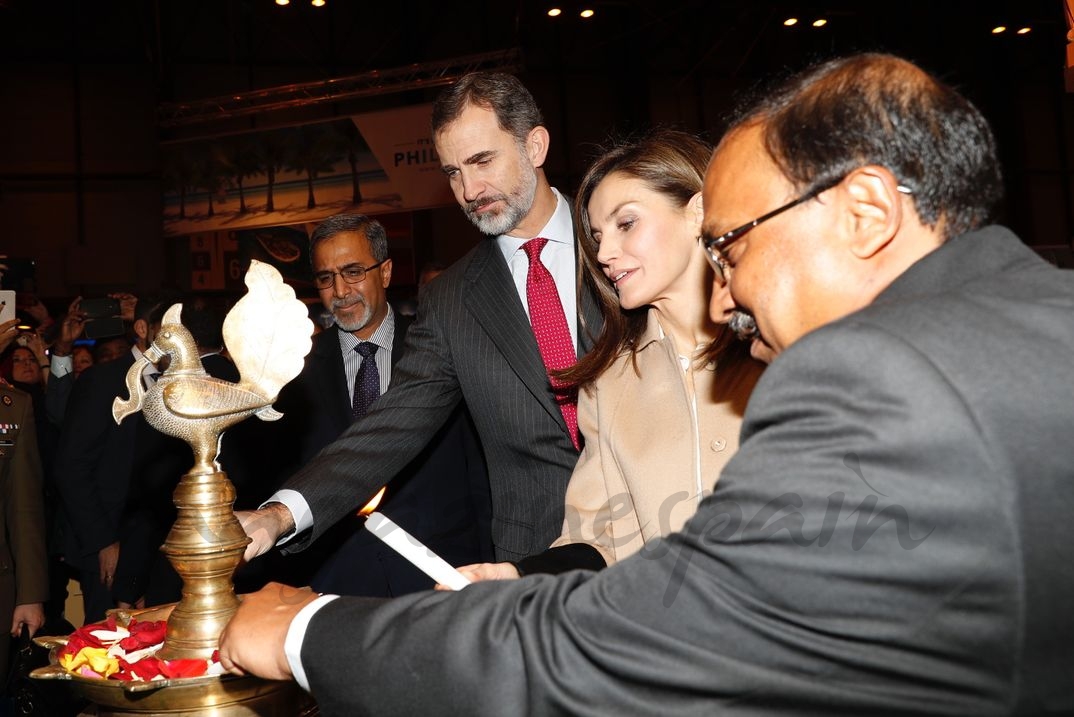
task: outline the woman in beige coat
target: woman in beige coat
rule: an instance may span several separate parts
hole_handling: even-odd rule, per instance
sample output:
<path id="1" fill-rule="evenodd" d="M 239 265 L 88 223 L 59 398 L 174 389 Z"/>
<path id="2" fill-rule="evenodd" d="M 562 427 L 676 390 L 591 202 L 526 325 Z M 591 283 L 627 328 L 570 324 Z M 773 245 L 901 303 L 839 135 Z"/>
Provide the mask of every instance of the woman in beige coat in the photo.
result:
<path id="1" fill-rule="evenodd" d="M 641 550 L 645 543 L 680 529 L 715 483 L 723 467 L 737 448 L 739 429 L 746 402 L 762 370 L 709 314 L 714 282 L 698 240 L 702 218 L 701 187 L 711 148 L 689 134 L 664 130 L 633 143 L 620 145 L 603 154 L 584 176 L 575 201 L 583 280 L 593 285 L 602 305 L 605 326 L 593 350 L 560 378 L 579 386 L 579 423 L 585 445 L 567 490 L 563 533 L 549 550 L 518 562 L 465 566 L 461 571 L 474 580 L 509 578 L 528 573 L 604 567 Z"/>

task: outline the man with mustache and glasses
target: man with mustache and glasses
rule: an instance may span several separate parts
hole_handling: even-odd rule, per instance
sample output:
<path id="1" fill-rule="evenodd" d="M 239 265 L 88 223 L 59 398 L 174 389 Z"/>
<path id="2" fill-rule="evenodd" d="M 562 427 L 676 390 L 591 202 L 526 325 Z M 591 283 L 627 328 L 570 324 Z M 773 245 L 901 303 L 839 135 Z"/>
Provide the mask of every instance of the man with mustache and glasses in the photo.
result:
<path id="1" fill-rule="evenodd" d="M 909 62 L 887 55 L 859 55 L 830 61 L 773 88 L 735 118 L 709 164 L 704 192 L 703 248 L 739 306 L 755 318 L 754 355 L 775 356 L 750 398 L 738 451 L 685 528 L 602 571 L 532 576 L 383 601 L 303 594 L 278 585 L 247 597 L 221 638 L 221 663 L 232 669 L 308 684 L 323 714 L 610 715 L 1033 715 L 1074 713 L 1074 631 L 1071 509 L 1074 505 L 1074 383 L 1068 374 L 1074 349 L 1074 274 L 1047 264 L 1009 230 L 992 222 L 1003 188 L 993 135 L 980 112 L 957 92 Z"/>
<path id="2" fill-rule="evenodd" d="M 381 394 L 390 395 L 398 379 L 394 367 L 406 353 L 405 339 L 414 319 L 398 314 L 386 299 L 393 267 L 385 228 L 377 221 L 361 214 L 339 214 L 323 220 L 311 234 L 310 251 L 313 281 L 323 305 L 334 317 L 334 326 L 316 335 L 302 373 L 282 391 L 277 406 L 285 416 L 278 422 L 253 426 L 268 441 L 275 475 L 283 478 L 310 461 L 317 453 L 365 415 Z M 437 553 L 452 562 L 464 563 L 477 556 L 490 556 L 488 480 L 480 448 L 464 405 L 459 405 L 421 450 L 391 479 L 385 499 L 379 508 Z M 364 521 L 352 512 L 318 540 L 312 551 L 263 567 L 256 563 L 246 569 L 240 579 L 252 582 L 267 574 L 337 594 L 391 597 L 433 587 L 433 581 L 363 528 Z"/>
<path id="3" fill-rule="evenodd" d="M 492 540 L 496 560 L 516 560 L 544 549 L 562 530 L 565 490 L 580 452 L 574 396 L 554 384 L 549 372 L 568 366 L 591 345 L 590 335 L 600 330 L 600 314 L 589 290 L 577 293 L 574 232 L 568 200 L 549 185 L 543 169 L 550 138 L 534 99 L 516 78 L 502 73 L 472 73 L 441 93 L 433 108 L 433 136 L 443 170 L 465 215 L 489 237 L 422 290 L 416 320 L 407 337 L 406 354 L 393 369 L 392 387 L 366 414 L 287 482 L 259 511 L 237 514 L 252 541 L 245 556 L 251 560 L 285 537 L 284 552 L 302 550 L 341 518 L 352 515 L 419 452 L 464 401 L 473 418 L 488 468 L 492 510 Z M 360 307 L 345 305 L 333 310 L 349 322 L 362 314 Z"/>

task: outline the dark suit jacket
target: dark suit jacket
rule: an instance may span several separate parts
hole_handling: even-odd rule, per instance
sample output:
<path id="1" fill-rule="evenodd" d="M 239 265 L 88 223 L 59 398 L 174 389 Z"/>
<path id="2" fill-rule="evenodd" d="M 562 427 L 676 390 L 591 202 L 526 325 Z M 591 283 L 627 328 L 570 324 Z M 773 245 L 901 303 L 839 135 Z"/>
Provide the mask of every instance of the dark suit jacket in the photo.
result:
<path id="1" fill-rule="evenodd" d="M 127 395 L 126 375 L 135 360 L 129 351 L 117 360 L 91 366 L 74 382 L 61 429 L 53 472 L 62 510 L 60 518 L 64 557 L 80 574 L 88 620 L 99 619 L 116 600 L 133 601 L 144 594 L 147 583 L 144 567 L 156 557 L 161 541 L 143 506 L 171 502 L 170 485 L 192 465 L 192 452 L 183 441 L 161 434 L 146 423 L 140 411 L 117 425 L 111 414 L 114 398 Z M 98 550 L 120 541 L 120 556 L 111 593 L 98 584 Z M 164 597 L 177 597 L 173 588 Z"/>
<path id="2" fill-rule="evenodd" d="M 325 449 L 285 486 L 300 491 L 312 509 L 314 525 L 310 535 L 296 537 L 285 549 L 302 549 L 342 517 L 364 505 L 386 481 L 412 460 L 464 400 L 474 420 L 487 463 L 492 501 L 492 539 L 497 559 L 517 559 L 547 548 L 562 530 L 564 492 L 578 457 L 552 391 L 527 317 L 505 261 L 495 241 L 485 240 L 426 287 L 419 299 L 418 317 L 407 335 L 406 352 L 393 371 L 392 389 L 379 399 L 368 414 Z M 578 297 L 579 310 L 586 315 L 588 327 L 600 327 L 599 310 L 588 290 Z M 582 354 L 591 345 L 585 331 L 579 331 Z"/>
<path id="3" fill-rule="evenodd" d="M 489 491 L 484 460 L 465 407 L 459 406 L 427 446 L 389 482 L 385 498 L 379 509 L 448 562 L 457 565 L 492 560 Z M 294 564 L 285 568 L 291 578 L 304 583 L 313 570 L 311 585 L 316 591 L 387 597 L 432 588 L 433 581 L 363 528 L 365 521 L 352 513 L 319 539 L 311 557 L 308 550 L 291 560 L 304 566 L 296 577 Z M 281 423 L 302 466 L 351 425 L 351 409 L 337 328 L 318 333 L 301 375 L 284 389 L 276 407 L 284 413 Z M 404 340 L 413 320 L 396 313 L 392 352 L 393 367 L 405 353 Z M 394 370 L 388 394 L 395 390 Z"/>
<path id="4" fill-rule="evenodd" d="M 50 376 L 45 397 L 45 403 L 46 419 L 57 427 L 62 426 L 64 415 L 76 377 L 72 371 L 62 376 Z"/>
<path id="5" fill-rule="evenodd" d="M 141 418 L 141 413 L 117 426 L 111 416 L 112 401 L 118 396 L 126 395 L 125 376 L 135 359 L 128 351 L 120 359 L 91 366 L 74 382 L 61 429 L 54 466 L 55 482 L 61 498 L 64 522 L 64 555 L 72 563 L 91 556 L 95 563 L 97 551 L 118 540 L 134 459 L 133 449 Z"/>
<path id="6" fill-rule="evenodd" d="M 0 674 L 6 675 L 13 608 L 18 604 L 45 602 L 48 597 L 48 577 L 42 470 L 37 448 L 35 423 L 30 396 L 0 383 L 0 499 L 0 629 Z"/>
<path id="7" fill-rule="evenodd" d="M 1051 268 L 1004 228 L 991 227 L 952 240 L 911 267 L 866 309 L 803 337 L 775 360 L 757 385 L 746 414 L 741 448 L 685 530 L 604 571 L 472 585 L 459 593 L 413 595 L 387 603 L 340 598 L 313 615 L 302 648 L 302 661 L 322 714 L 599 714 L 864 715 L 893 714 L 1004 715 L 1074 712 L 1074 572 L 1069 561 L 1074 503 L 1074 383 L 1069 375 L 1074 348 L 1074 273 Z"/>

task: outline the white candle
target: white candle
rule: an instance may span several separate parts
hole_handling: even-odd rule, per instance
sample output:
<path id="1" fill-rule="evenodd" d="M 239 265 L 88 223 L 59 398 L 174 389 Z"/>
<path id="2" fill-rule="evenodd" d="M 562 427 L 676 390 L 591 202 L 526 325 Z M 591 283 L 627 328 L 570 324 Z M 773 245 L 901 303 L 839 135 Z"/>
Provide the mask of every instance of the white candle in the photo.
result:
<path id="1" fill-rule="evenodd" d="M 431 551 L 426 546 L 400 527 L 386 516 L 377 512 L 373 512 L 367 516 L 365 527 L 381 540 L 438 583 L 448 586 L 454 590 L 458 590 L 470 584 L 469 580 L 443 559 Z"/>

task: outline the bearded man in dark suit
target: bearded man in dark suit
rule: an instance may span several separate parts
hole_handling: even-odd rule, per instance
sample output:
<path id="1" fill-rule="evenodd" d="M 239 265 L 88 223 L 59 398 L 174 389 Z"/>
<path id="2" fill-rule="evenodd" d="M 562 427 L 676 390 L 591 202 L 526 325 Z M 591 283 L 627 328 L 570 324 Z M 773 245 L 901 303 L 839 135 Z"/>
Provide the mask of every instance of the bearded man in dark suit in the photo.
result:
<path id="1" fill-rule="evenodd" d="M 740 449 L 684 530 L 605 570 L 470 585 L 461 591 L 408 596 L 391 602 L 297 595 L 275 585 L 247 598 L 221 639 L 224 666 L 309 685 L 323 714 L 853 714 L 1071 714 L 1074 710 L 1074 614 L 1069 607 L 1074 581 L 1069 559 L 1074 501 L 1074 384 L 1068 373 L 1074 349 L 1074 274 L 1050 266 L 1004 227 L 990 224 L 1003 190 L 993 136 L 970 101 L 911 63 L 887 55 L 861 55 L 830 61 L 766 93 L 732 124 L 710 162 L 704 192 L 704 240 L 717 280 L 730 285 L 733 325 L 752 340 L 753 354 L 774 360 L 756 387 L 745 416 Z"/>
<path id="2" fill-rule="evenodd" d="M 530 323 L 538 312 L 557 322 L 558 357 L 581 355 L 591 344 L 587 331 L 599 331 L 599 312 L 589 290 L 576 290 L 576 251 L 569 201 L 549 185 L 543 170 L 550 139 L 533 97 L 515 77 L 498 73 L 473 73 L 443 92 L 433 107 L 433 133 L 442 168 L 464 213 L 491 239 L 481 243 L 421 291 L 416 322 L 408 333 L 406 354 L 393 369 L 393 387 L 356 423 L 297 474 L 260 511 L 238 514 L 251 541 L 245 557 L 252 560 L 286 537 L 285 551 L 302 550 L 339 520 L 358 509 L 419 453 L 464 401 L 473 418 L 488 467 L 492 509 L 492 540 L 497 560 L 514 560 L 545 549 L 562 530 L 565 490 L 579 454 L 574 397 L 553 387 L 548 372 L 566 364 L 550 362 Z M 554 283 L 555 304 L 530 296 L 531 271 Z M 528 251 L 537 249 L 537 256 L 531 263 Z"/>
<path id="3" fill-rule="evenodd" d="M 372 218 L 358 214 L 340 214 L 325 219 L 314 231 L 309 242 L 313 279 L 323 304 L 335 319 L 332 327 L 316 335 L 302 373 L 282 391 L 276 406 L 285 416 L 268 427 L 276 445 L 263 448 L 284 470 L 301 467 L 395 390 L 395 367 L 406 354 L 405 338 L 414 320 L 394 311 L 387 298 L 393 267 L 385 228 Z M 484 460 L 465 406 L 460 405 L 417 455 L 387 483 L 386 495 L 378 509 L 451 564 L 464 565 L 477 556 L 491 556 L 489 490 Z M 271 575 L 276 568 L 297 584 L 310 584 L 319 591 L 351 595 L 391 597 L 433 587 L 434 581 L 366 530 L 355 509 L 318 540 L 312 549 L 259 571 Z"/>

